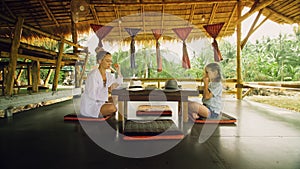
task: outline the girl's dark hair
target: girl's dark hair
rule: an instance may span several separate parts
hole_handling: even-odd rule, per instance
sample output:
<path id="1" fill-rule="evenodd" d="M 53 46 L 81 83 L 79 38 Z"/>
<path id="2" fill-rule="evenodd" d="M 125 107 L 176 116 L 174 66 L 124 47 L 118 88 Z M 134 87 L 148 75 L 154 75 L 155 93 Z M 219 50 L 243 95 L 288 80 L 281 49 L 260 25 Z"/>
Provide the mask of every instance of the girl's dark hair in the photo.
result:
<path id="1" fill-rule="evenodd" d="M 108 54 L 111 55 L 109 52 L 105 51 L 99 51 L 96 56 L 96 62 L 98 62 L 98 60 L 102 60 L 104 57 L 104 56 Z"/>
<path id="2" fill-rule="evenodd" d="M 220 65 L 217 63 L 210 63 L 206 65 L 206 68 L 210 69 L 212 71 L 217 71 L 218 73 L 217 77 L 214 79 L 212 79 L 216 82 L 218 82 L 222 81 L 222 74 Z"/>

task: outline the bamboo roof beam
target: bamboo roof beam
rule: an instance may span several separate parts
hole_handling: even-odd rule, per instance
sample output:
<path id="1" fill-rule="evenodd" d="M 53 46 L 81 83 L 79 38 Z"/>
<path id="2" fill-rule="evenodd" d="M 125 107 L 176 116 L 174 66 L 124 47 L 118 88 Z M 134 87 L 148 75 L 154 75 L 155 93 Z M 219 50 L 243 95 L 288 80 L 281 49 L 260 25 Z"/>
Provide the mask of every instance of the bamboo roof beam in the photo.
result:
<path id="1" fill-rule="evenodd" d="M 270 11 L 272 13 L 277 17 L 285 21 L 290 24 L 293 24 L 295 22 L 293 20 L 288 18 L 281 14 L 267 7 L 266 9 Z"/>
<path id="2" fill-rule="evenodd" d="M 145 20 L 144 7 L 142 4 L 141 6 L 141 12 L 140 13 L 143 26 L 144 38 L 145 36 L 146 31 L 145 24 L 146 21 Z"/>
<path id="3" fill-rule="evenodd" d="M 165 7 L 163 4 L 161 14 L 161 30 L 165 29 L 164 28 L 164 17 Z"/>
<path id="4" fill-rule="evenodd" d="M 114 6 L 114 10 L 115 16 L 118 20 L 118 24 L 119 36 L 122 37 L 123 40 L 122 32 L 122 28 L 121 25 L 122 19 L 121 21 L 120 14 L 118 8 L 119 7 Z"/>
<path id="5" fill-rule="evenodd" d="M 16 19 L 16 17 L 13 13 L 9 8 L 5 2 L 4 0 L 1 0 L 1 3 L 11 16 L 12 18 Z"/>
<path id="6" fill-rule="evenodd" d="M 237 3 L 234 7 L 234 9 L 232 11 L 230 16 L 228 20 L 225 28 L 223 34 L 227 34 L 226 33 L 229 27 L 229 22 L 230 24 L 233 19 L 235 12 L 236 14 L 237 7 Z"/>
<path id="7" fill-rule="evenodd" d="M 135 6 L 139 6 L 142 4 L 145 6 L 153 6 L 170 5 L 190 5 L 194 4 L 196 5 L 203 4 L 205 5 L 219 3 L 221 4 L 236 3 L 236 0 L 225 0 L 219 1 L 221 0 L 202 1 L 188 1 L 190 2 L 182 1 L 183 2 L 177 1 L 171 1 L 165 2 L 167 1 L 159 2 L 149 2 L 131 3 L 111 3 L 103 3 L 95 0 L 90 2 L 96 6 L 130 6 L 134 7 Z"/>
<path id="8" fill-rule="evenodd" d="M 286 1 L 284 5 L 283 4 L 283 8 L 280 9 L 283 11 L 285 11 L 293 7 L 293 6 L 297 6 L 295 5 L 299 4 L 299 1 L 294 0 L 294 1 L 290 3 L 289 1 Z"/>
<path id="9" fill-rule="evenodd" d="M 44 32 L 39 29 L 23 24 L 23 28 L 25 28 L 31 31 L 33 31 L 47 37 L 52 39 L 60 41 L 59 40 L 61 39 L 57 36 L 53 35 L 49 33 Z M 70 44 L 68 45 L 74 46 L 80 48 L 85 48 L 83 47 L 82 46 L 78 44 L 74 44 L 73 42 L 66 40 L 65 39 L 65 43 Z M 1 14 L 0 13 L 0 18 L 4 19 L 12 23 L 16 22 L 14 20 L 7 17 Z"/>
<path id="10" fill-rule="evenodd" d="M 194 16 L 196 4 L 192 4 L 191 9 L 190 15 L 189 18 L 189 22 L 188 23 L 192 24 L 192 23 Z"/>
<path id="11" fill-rule="evenodd" d="M 257 30 L 259 27 L 263 25 L 263 23 L 265 23 L 268 19 L 269 18 L 273 15 L 272 12 L 269 16 L 265 17 L 263 21 L 261 21 L 259 25 L 256 26 L 253 30 L 253 32 Z"/>
<path id="12" fill-rule="evenodd" d="M 55 64 L 56 62 L 56 60 L 52 59 L 48 59 L 39 57 L 31 56 L 22 54 L 18 54 L 18 58 L 22 58 L 27 59 L 34 61 L 44 62 L 45 63 L 50 63 Z M 1 51 L 1 56 L 4 57 L 9 57 L 10 55 L 10 53 L 8 52 Z M 67 65 L 67 63 L 71 62 L 75 62 L 73 61 L 67 60 L 63 60 L 61 64 L 62 65 Z"/>
<path id="13" fill-rule="evenodd" d="M 241 22 L 249 17 L 256 12 L 266 7 L 272 3 L 273 3 L 274 0 L 265 0 L 267 1 L 263 1 L 263 2 L 256 5 L 255 3 L 256 7 L 254 9 L 249 11 L 238 19 L 237 19 L 236 23 L 241 23 Z"/>
<path id="14" fill-rule="evenodd" d="M 207 23 L 212 24 L 213 21 L 218 7 L 218 5 L 216 2 L 213 7 L 213 9 L 211 13 L 211 15 L 209 19 L 209 22 Z"/>
<path id="15" fill-rule="evenodd" d="M 45 12 L 49 19 L 49 20 L 53 20 L 55 22 L 56 26 L 59 26 L 59 24 L 55 17 L 49 8 L 46 2 L 44 1 L 46 0 L 39 0 L 40 3 Z"/>
<path id="16" fill-rule="evenodd" d="M 92 13 L 93 17 L 97 22 L 97 24 L 100 24 L 100 21 L 97 15 L 97 13 L 95 9 L 95 6 L 93 5 L 91 5 L 89 6 Z"/>
<path id="17" fill-rule="evenodd" d="M 33 46 L 26 44 L 22 43 L 21 42 L 20 47 L 26 49 L 40 52 L 52 55 L 54 60 L 57 55 L 57 52 L 53 51 L 49 51 L 49 50 Z M 65 58 L 79 60 L 84 60 L 84 58 L 81 58 L 77 56 L 72 54 L 68 54 L 64 53 L 63 56 L 63 58 Z M 11 39 L 0 39 L 0 42 L 8 43 L 9 44 L 11 43 Z"/>
<path id="18" fill-rule="evenodd" d="M 241 44 L 241 48 L 243 49 L 250 36 L 253 34 L 255 26 L 257 23 L 262 13 L 263 9 L 261 9 L 257 15 L 250 28 L 248 33 L 244 39 L 242 40 Z"/>

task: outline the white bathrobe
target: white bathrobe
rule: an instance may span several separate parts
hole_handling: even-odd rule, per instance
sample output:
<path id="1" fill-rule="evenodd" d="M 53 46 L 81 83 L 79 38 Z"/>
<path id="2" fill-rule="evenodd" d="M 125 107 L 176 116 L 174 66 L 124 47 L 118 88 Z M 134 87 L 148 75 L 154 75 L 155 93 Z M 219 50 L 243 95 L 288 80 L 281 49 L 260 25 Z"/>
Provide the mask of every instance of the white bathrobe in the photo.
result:
<path id="1" fill-rule="evenodd" d="M 120 86 L 123 81 L 123 77 L 121 77 L 115 78 L 114 75 L 109 72 L 106 72 L 106 86 L 104 86 L 102 77 L 99 70 L 97 69 L 93 69 L 88 75 L 85 84 L 85 88 L 84 92 L 81 97 L 80 112 L 80 114 L 85 116 L 98 118 L 100 110 L 102 105 L 107 101 L 108 101 L 108 87 L 115 83 L 119 84 Z"/>

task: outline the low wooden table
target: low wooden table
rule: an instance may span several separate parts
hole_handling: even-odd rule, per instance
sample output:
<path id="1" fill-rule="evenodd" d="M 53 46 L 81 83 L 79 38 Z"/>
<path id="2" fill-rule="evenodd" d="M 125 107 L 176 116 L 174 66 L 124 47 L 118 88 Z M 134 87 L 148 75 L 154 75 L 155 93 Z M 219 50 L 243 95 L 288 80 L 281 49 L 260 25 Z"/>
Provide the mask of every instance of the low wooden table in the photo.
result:
<path id="1" fill-rule="evenodd" d="M 118 96 L 118 120 L 123 122 L 125 121 L 125 117 L 127 114 L 127 105 L 128 101 L 177 101 L 178 103 L 178 113 L 181 120 L 179 121 L 187 122 L 188 120 L 188 97 L 191 96 L 198 96 L 200 91 L 196 90 L 183 90 L 168 92 L 166 91 L 157 89 L 149 90 L 148 89 L 136 91 L 132 91 L 125 89 L 114 89 L 112 92 L 112 96 Z"/>

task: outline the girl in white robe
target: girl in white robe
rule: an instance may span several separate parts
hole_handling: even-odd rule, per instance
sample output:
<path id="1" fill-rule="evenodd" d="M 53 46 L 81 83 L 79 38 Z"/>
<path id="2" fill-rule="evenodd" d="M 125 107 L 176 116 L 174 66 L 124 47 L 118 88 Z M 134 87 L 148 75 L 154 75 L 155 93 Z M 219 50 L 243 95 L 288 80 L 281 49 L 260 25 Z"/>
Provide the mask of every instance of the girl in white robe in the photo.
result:
<path id="1" fill-rule="evenodd" d="M 116 84 L 120 85 L 123 81 L 123 78 L 121 74 L 120 67 L 118 64 L 113 65 L 118 73 L 118 77 L 116 79 L 113 74 L 107 71 L 107 69 L 110 69 L 112 64 L 112 57 L 110 53 L 105 51 L 100 51 L 97 55 L 97 62 L 100 66 L 98 68 L 93 70 L 89 73 L 85 82 L 85 88 L 84 92 L 81 97 L 80 112 L 81 115 L 91 117 L 101 117 L 114 114 L 117 110 L 116 106 L 112 103 L 107 103 L 108 99 L 108 89 L 112 84 Z"/>

